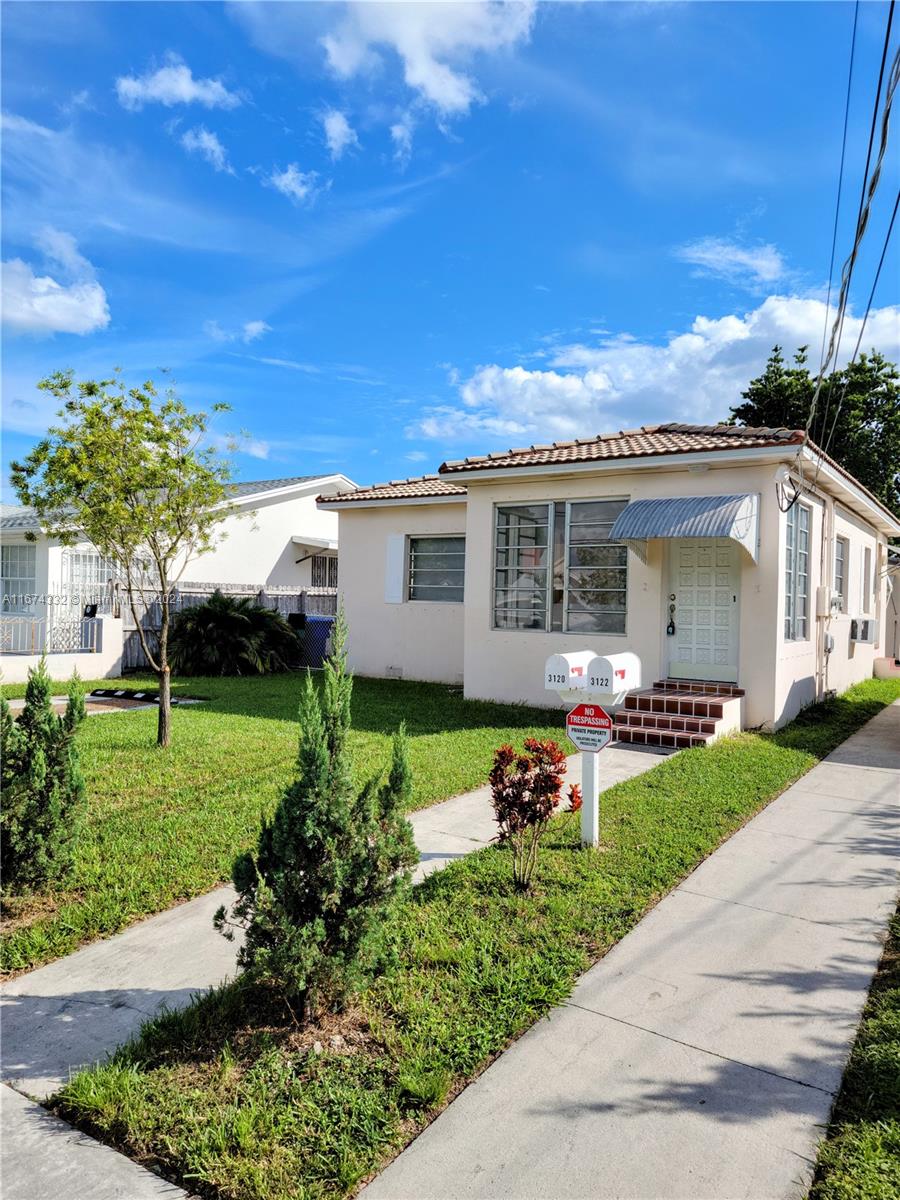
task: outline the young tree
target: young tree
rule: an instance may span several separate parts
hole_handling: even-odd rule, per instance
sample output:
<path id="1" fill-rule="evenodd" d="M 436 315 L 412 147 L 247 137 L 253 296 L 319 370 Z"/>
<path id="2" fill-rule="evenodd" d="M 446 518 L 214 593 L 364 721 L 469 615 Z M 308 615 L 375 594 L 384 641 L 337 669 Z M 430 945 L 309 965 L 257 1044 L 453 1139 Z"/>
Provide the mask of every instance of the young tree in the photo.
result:
<path id="1" fill-rule="evenodd" d="M 66 713 L 59 718 L 52 709 L 50 680 L 44 660 L 29 672 L 24 708 L 18 721 L 14 721 L 5 698 L 0 699 L 0 773 L 2 777 L 3 805 L 0 814 L 0 870 L 4 892 L 11 893 L 53 882 L 64 876 L 71 862 L 85 790 L 73 736 L 85 714 L 84 691 L 76 672 L 70 680 Z"/>
<path id="2" fill-rule="evenodd" d="M 12 464 L 11 479 L 21 502 L 37 510 L 47 534 L 71 545 L 85 536 L 102 555 L 114 561 L 124 575 L 128 599 L 144 652 L 159 681 L 158 745 L 169 746 L 171 725 L 170 672 L 168 652 L 171 592 L 191 559 L 213 548 L 215 527 L 230 513 L 225 501 L 229 467 L 204 441 L 208 423 L 207 413 L 191 413 L 171 389 L 160 399 L 152 382 L 128 390 L 118 374 L 113 380 L 75 382 L 71 371 L 57 372 L 37 385 L 62 402 L 61 425 L 53 427 L 22 462 Z M 151 645 L 139 609 L 150 601 L 158 601 L 161 616 L 157 644 Z"/>
<path id="3" fill-rule="evenodd" d="M 861 355 L 852 366 L 835 371 L 822 387 L 810 431 L 811 440 L 823 450 L 828 442 L 828 453 L 894 512 L 900 510 L 900 376 L 895 365 L 873 350 L 872 355 Z M 730 422 L 750 426 L 805 428 L 815 388 L 815 379 L 807 368 L 807 347 L 802 347 L 794 357 L 794 366 L 787 366 L 779 346 L 775 346 L 762 374 L 751 381 L 743 395 L 743 403 L 731 409 Z"/>
<path id="4" fill-rule="evenodd" d="M 239 896 L 229 915 L 223 906 L 216 915 L 216 926 L 230 938 L 234 925 L 247 931 L 238 961 L 254 978 L 274 983 L 302 1016 L 309 1017 L 326 1006 L 336 1004 L 381 962 L 386 925 L 396 904 L 409 888 L 411 869 L 418 859 L 410 825 L 403 813 L 412 787 L 402 726 L 394 738 L 391 768 L 384 783 L 374 778 L 358 791 L 353 783 L 348 745 L 352 680 L 346 669 L 345 623 L 340 615 L 334 626 L 332 655 L 325 665 L 321 698 L 307 671 L 300 702 L 300 740 L 297 777 L 285 792 L 271 821 L 264 822 L 255 854 L 244 854 L 234 863 L 233 880 Z"/>

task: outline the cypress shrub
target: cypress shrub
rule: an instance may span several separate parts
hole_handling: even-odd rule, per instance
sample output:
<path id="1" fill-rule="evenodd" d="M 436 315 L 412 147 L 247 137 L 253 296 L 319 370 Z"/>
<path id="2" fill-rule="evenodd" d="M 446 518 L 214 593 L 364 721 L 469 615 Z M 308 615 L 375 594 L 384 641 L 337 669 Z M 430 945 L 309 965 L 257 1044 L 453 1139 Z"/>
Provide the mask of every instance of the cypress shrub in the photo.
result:
<path id="1" fill-rule="evenodd" d="M 403 726 L 395 734 L 388 778 L 375 777 L 357 791 L 353 783 L 348 744 L 352 679 L 346 668 L 346 625 L 340 613 L 334 625 L 332 655 L 325 665 L 321 698 L 308 671 L 302 686 L 300 706 L 300 741 L 296 778 L 285 791 L 270 822 L 264 820 L 255 854 L 245 853 L 235 861 L 232 877 L 239 896 L 229 914 L 224 907 L 215 915 L 216 926 L 229 937 L 237 927 L 247 933 L 238 960 L 250 977 L 278 986 L 296 1017 L 311 1018 L 324 1009 L 335 1007 L 384 961 L 391 915 L 410 887 L 411 869 L 418 860 L 411 827 L 403 813 L 412 788 Z"/>
<path id="2" fill-rule="evenodd" d="M 51 683 L 44 659 L 29 672 L 24 708 L 18 720 L 14 720 L 5 699 L 0 700 L 0 746 L 3 804 L 0 814 L 0 862 L 3 892 L 10 895 L 61 881 L 69 870 L 83 808 L 85 788 L 73 735 L 85 714 L 84 691 L 76 671 L 69 684 L 67 709 L 62 717 L 57 716 L 51 705 Z"/>

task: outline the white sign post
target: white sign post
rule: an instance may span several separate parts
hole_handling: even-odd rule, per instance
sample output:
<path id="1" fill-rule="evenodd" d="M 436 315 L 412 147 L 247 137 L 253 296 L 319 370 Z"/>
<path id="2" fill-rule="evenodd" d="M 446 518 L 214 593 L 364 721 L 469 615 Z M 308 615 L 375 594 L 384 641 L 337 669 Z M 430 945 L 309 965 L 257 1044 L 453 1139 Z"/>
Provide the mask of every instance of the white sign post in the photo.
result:
<path id="1" fill-rule="evenodd" d="M 612 719 L 601 706 L 582 702 L 567 714 L 566 727 L 569 738 L 581 750 L 582 773 L 581 841 L 583 846 L 597 846 L 599 842 L 599 788 L 598 753 L 608 745 L 612 737 Z"/>
<path id="2" fill-rule="evenodd" d="M 603 657 L 586 650 L 552 655 L 547 660 L 545 668 L 545 688 L 559 692 L 561 699 L 577 704 L 566 716 L 567 735 L 582 752 L 582 789 L 581 834 L 582 846 L 597 846 L 599 842 L 599 787 L 598 754 L 612 739 L 613 720 L 595 697 L 602 697 L 611 703 L 621 703 L 626 693 L 640 686 L 640 662 L 636 655 L 629 652 Z"/>

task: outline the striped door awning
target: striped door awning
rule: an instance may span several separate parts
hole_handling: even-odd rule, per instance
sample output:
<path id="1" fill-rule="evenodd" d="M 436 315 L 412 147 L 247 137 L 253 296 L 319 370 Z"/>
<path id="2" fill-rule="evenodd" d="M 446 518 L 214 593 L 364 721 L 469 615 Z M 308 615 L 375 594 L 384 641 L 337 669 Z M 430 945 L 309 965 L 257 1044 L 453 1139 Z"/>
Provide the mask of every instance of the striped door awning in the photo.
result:
<path id="1" fill-rule="evenodd" d="M 756 562 L 758 551 L 758 521 L 759 499 L 758 494 L 731 494 L 733 495 L 678 497 L 636 500 L 626 506 L 611 528 L 610 538 L 626 543 L 642 560 L 646 561 L 646 541 L 652 538 L 727 538 L 738 542 Z"/>

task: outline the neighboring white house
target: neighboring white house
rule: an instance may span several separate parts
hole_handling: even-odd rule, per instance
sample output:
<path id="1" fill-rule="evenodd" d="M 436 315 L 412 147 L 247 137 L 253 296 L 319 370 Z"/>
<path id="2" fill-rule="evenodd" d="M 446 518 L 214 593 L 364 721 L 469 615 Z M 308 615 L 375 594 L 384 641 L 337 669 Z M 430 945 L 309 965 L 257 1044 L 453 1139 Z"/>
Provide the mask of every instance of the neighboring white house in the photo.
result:
<path id="1" fill-rule="evenodd" d="M 671 731 L 702 740 L 720 730 L 714 723 L 740 698 L 739 722 L 748 727 L 782 725 L 806 705 L 872 674 L 874 659 L 885 652 L 887 538 L 900 535 L 900 521 L 841 467 L 804 439 L 803 431 L 670 424 L 445 463 L 437 474 L 320 498 L 320 508 L 340 514 L 341 594 L 350 625 L 350 664 L 359 674 L 462 683 L 467 697 L 546 705 L 554 700 L 544 689 L 543 666 L 551 653 L 582 648 L 606 655 L 629 649 L 641 658 L 644 683 L 662 685 L 619 716 L 623 740 L 672 745 Z"/>
<path id="2" fill-rule="evenodd" d="M 61 656 L 50 663 L 55 677 L 69 673 L 74 665 L 95 677 L 115 677 L 121 670 L 123 633 L 121 619 L 115 615 L 117 571 L 88 541 L 65 547 L 43 535 L 36 514 L 30 509 L 4 505 L 0 522 L 0 573 L 2 585 L 2 616 L 0 620 L 0 668 L 7 682 L 24 678 L 28 667 L 42 650 Z M 217 528 L 215 549 L 190 561 L 178 584 L 183 590 L 203 591 L 217 584 L 250 592 L 261 591 L 334 589 L 337 585 L 338 517 L 317 507 L 317 497 L 335 496 L 356 486 L 343 474 L 324 474 L 232 484 L 228 502 L 234 511 Z M 97 622 L 83 620 L 84 605 L 98 604 Z"/>

